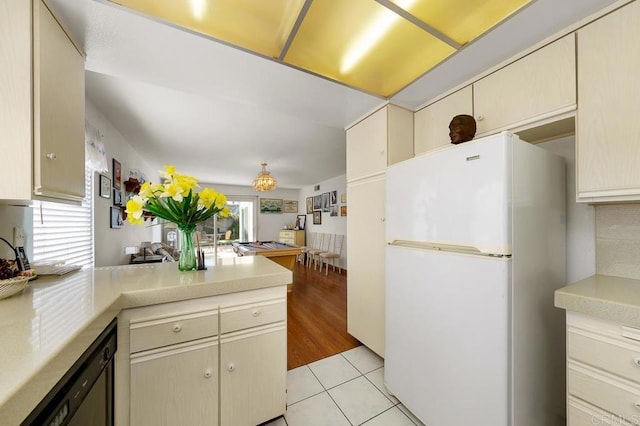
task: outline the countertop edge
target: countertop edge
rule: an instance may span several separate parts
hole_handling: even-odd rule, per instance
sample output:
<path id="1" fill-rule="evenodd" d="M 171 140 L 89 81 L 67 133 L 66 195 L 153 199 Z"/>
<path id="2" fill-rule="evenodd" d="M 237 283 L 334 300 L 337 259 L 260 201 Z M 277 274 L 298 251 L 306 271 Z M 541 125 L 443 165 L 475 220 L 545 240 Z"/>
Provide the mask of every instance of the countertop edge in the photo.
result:
<path id="1" fill-rule="evenodd" d="M 614 321 L 631 326 L 640 327 L 640 280 L 602 275 L 594 275 L 554 291 L 554 305 L 565 310 L 578 312 L 600 318 Z"/>

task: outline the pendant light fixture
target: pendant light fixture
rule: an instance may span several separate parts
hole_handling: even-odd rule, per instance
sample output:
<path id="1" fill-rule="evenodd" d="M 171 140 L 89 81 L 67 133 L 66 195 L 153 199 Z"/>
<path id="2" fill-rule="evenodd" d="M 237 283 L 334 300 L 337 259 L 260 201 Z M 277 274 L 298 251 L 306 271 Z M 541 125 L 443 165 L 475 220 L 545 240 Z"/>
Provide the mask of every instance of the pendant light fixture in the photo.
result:
<path id="1" fill-rule="evenodd" d="M 276 180 L 269 174 L 271 173 L 266 170 L 267 163 L 262 163 L 262 170 L 260 174 L 254 180 L 252 185 L 255 190 L 261 192 L 275 190 L 277 184 Z"/>

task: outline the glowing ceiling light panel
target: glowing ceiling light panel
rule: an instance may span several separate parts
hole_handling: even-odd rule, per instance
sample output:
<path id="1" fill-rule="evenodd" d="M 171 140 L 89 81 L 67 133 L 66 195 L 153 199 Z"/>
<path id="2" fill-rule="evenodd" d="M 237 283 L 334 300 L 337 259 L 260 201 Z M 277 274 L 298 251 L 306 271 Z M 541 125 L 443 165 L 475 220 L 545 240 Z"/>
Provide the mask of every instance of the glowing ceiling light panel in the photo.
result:
<path id="1" fill-rule="evenodd" d="M 346 74 L 367 54 L 400 18 L 397 14 L 389 10 L 383 10 L 380 14 L 377 20 L 374 21 L 348 51 L 345 55 L 340 68 L 341 73 Z M 409 8 L 416 0 L 405 0 L 403 1 L 397 1 L 398 6 L 404 9 Z"/>
<path id="2" fill-rule="evenodd" d="M 190 0 L 192 13 L 196 20 L 201 21 L 205 15 L 206 13 L 206 0 Z"/>

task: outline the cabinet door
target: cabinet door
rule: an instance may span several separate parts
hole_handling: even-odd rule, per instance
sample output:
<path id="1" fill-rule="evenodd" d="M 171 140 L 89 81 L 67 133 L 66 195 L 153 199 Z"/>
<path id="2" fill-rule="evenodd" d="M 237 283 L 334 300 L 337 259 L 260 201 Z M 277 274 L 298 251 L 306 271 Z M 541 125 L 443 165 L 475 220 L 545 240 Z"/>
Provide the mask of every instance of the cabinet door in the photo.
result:
<path id="1" fill-rule="evenodd" d="M 414 137 L 415 155 L 422 153 L 438 147 L 447 146 L 451 143 L 449 136 L 449 124 L 454 116 L 461 114 L 473 115 L 472 86 L 467 86 L 428 106 L 416 112 L 414 118 L 415 127 L 414 132 Z"/>
<path id="2" fill-rule="evenodd" d="M 384 314 L 385 310 L 385 290 L 384 286 L 385 268 L 385 226 L 386 180 L 385 175 L 348 185 L 349 213 L 347 217 L 348 236 L 347 241 L 348 252 L 347 299 L 347 331 L 379 355 L 384 357 L 385 330 Z"/>
<path id="3" fill-rule="evenodd" d="M 190 344 L 183 344 L 158 350 L 153 350 L 132 355 L 130 369 L 130 424 L 138 426 L 148 425 L 153 426 L 196 425 L 209 426 L 218 424 L 218 348 L 217 339 L 204 339 Z"/>
<path id="4" fill-rule="evenodd" d="M 474 113 L 477 121 L 477 134 L 483 134 L 545 118 L 575 109 L 576 99 L 575 44 L 574 34 L 570 34 L 518 60 L 480 80 L 473 84 Z"/>
<path id="5" fill-rule="evenodd" d="M 85 173 L 84 136 L 84 59 L 74 46 L 49 10 L 43 3 L 36 1 L 34 5 L 34 181 L 34 189 L 36 194 L 61 198 L 83 198 L 85 193 L 84 177 Z"/>
<path id="6" fill-rule="evenodd" d="M 576 156 L 578 199 L 584 201 L 623 201 L 640 200 L 640 103 L 640 81 L 637 76 L 637 71 L 640 66 L 640 50 L 629 45 L 640 38 L 640 3 L 634 2 L 592 23 L 578 31 L 578 87 L 579 105 L 577 121 Z"/>
<path id="7" fill-rule="evenodd" d="M 359 178 L 382 172 L 387 168 L 387 138 L 388 134 L 387 111 L 386 106 L 364 119 L 346 131 L 346 160 L 347 180 Z"/>
<path id="8" fill-rule="evenodd" d="M 285 322 L 251 329 L 246 331 L 226 334 L 221 336 L 220 357 L 220 378 L 221 382 L 220 395 L 221 425 L 250 426 L 262 423 L 281 415 L 286 411 L 286 363 L 287 355 Z"/>

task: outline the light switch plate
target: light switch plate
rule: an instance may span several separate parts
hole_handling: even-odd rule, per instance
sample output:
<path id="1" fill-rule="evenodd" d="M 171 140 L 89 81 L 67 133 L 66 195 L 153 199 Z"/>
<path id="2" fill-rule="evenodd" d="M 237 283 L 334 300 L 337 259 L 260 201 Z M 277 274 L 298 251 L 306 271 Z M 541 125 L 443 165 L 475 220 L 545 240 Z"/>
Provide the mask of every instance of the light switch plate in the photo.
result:
<path id="1" fill-rule="evenodd" d="M 14 233 L 13 238 L 13 243 L 14 247 L 24 247 L 25 245 L 25 235 L 24 228 L 20 227 L 14 227 L 13 229 Z"/>

